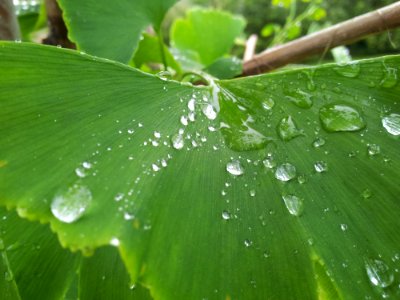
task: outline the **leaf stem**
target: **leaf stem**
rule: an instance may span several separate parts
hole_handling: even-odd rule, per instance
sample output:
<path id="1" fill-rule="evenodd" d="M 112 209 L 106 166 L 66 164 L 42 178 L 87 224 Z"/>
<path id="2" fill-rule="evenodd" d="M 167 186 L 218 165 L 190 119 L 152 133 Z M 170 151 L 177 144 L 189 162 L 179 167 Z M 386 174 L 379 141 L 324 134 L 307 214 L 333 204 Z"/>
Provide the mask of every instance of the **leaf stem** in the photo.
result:
<path id="1" fill-rule="evenodd" d="M 163 35 L 161 29 L 162 28 L 158 28 L 157 32 L 159 43 L 160 50 L 162 61 L 164 66 L 164 70 L 167 71 L 168 67 L 165 51 L 164 46 L 163 39 Z"/>

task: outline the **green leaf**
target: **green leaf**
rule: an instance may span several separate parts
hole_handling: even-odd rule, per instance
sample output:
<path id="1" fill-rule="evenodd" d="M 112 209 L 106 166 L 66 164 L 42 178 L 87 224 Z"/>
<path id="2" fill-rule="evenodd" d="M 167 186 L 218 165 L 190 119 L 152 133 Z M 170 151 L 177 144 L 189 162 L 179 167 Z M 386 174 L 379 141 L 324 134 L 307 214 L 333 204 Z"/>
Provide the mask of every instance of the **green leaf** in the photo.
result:
<path id="1" fill-rule="evenodd" d="M 261 31 L 261 35 L 264 37 L 268 37 L 272 35 L 281 30 L 281 26 L 278 24 L 272 23 L 268 23 L 263 27 Z"/>
<path id="2" fill-rule="evenodd" d="M 214 63 L 208 66 L 205 70 L 207 73 L 217 78 L 222 79 L 230 79 L 242 74 L 242 61 L 235 57 L 226 57 L 218 59 L 214 62 Z"/>
<path id="3" fill-rule="evenodd" d="M 104 0 L 98 1 L 90 0 L 86 1 L 74 0 L 58 0 L 63 12 L 64 19 L 68 28 L 70 39 L 77 44 L 78 49 L 97 56 L 111 59 L 125 63 L 128 63 L 138 44 L 142 32 L 148 25 L 153 25 L 158 32 L 165 14 L 170 7 L 175 4 L 176 0 L 155 0 L 147 1 L 143 0 L 127 1 L 111 1 Z"/>
<path id="4" fill-rule="evenodd" d="M 133 58 L 134 65 L 138 68 L 141 68 L 143 64 L 156 63 L 162 65 L 163 62 L 162 58 L 162 54 L 160 50 L 159 38 L 156 36 L 152 36 L 144 33 L 143 38 L 140 42 L 137 50 Z M 168 66 L 172 68 L 179 73 L 181 73 L 181 68 L 178 62 L 174 58 L 165 45 L 164 47 L 164 52 L 166 56 L 166 61 Z"/>
<path id="5" fill-rule="evenodd" d="M 184 56 L 187 50 L 196 52 L 199 57 L 199 62 L 205 66 L 209 65 L 219 58 L 228 53 L 234 43 L 235 38 L 241 34 L 246 23 L 242 17 L 234 16 L 226 12 L 202 9 L 192 9 L 187 14 L 186 19 L 177 19 L 173 24 L 171 28 L 171 42 L 172 46 L 180 50 Z"/>
<path id="6" fill-rule="evenodd" d="M 219 82 L 212 87 L 197 88 L 147 75 L 123 65 L 62 49 L 24 44 L 0 43 L 0 73 L 8 76 L 0 76 L 0 153 L 0 204 L 18 208 L 20 215 L 50 223 L 63 245 L 89 253 L 98 246 L 116 244 L 133 281 L 148 286 L 154 299 L 267 299 L 278 297 L 284 299 L 350 299 L 387 297 L 398 298 L 399 240 L 399 183 L 400 86 L 398 82 L 399 56 L 372 59 L 341 66 L 334 64 Z"/>

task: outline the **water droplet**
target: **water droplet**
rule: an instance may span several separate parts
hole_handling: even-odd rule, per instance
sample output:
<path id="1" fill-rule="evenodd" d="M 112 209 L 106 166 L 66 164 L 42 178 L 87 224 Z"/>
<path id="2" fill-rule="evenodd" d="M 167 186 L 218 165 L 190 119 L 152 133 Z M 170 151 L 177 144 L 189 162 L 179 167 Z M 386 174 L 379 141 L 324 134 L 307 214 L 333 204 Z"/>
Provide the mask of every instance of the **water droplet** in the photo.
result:
<path id="1" fill-rule="evenodd" d="M 112 238 L 110 241 L 110 245 L 117 247 L 120 245 L 120 242 L 118 238 Z"/>
<path id="2" fill-rule="evenodd" d="M 296 196 L 291 194 L 286 194 L 288 195 L 283 195 L 282 198 L 284 202 L 286 207 L 291 215 L 298 216 L 299 216 L 302 214 L 303 208 L 303 200 L 300 198 Z"/>
<path id="3" fill-rule="evenodd" d="M 369 156 L 375 156 L 379 154 L 380 154 L 381 150 L 380 151 L 380 146 L 375 144 L 369 144 L 367 147 L 367 152 Z"/>
<path id="4" fill-rule="evenodd" d="M 90 191 L 87 187 L 81 185 L 75 184 L 65 193 L 55 196 L 51 204 L 51 210 L 53 214 L 56 218 L 62 222 L 67 223 L 71 223 L 79 219 L 83 215 L 85 211 L 92 201 L 92 195 Z"/>
<path id="5" fill-rule="evenodd" d="M 292 117 L 291 116 L 287 116 L 287 117 L 282 118 L 278 126 L 278 133 L 281 139 L 285 141 L 288 141 L 302 134 L 298 129 Z"/>
<path id="6" fill-rule="evenodd" d="M 88 162 L 86 162 L 86 161 L 82 163 L 83 168 L 87 169 L 91 169 L 92 168 L 92 164 Z"/>
<path id="7" fill-rule="evenodd" d="M 261 103 L 263 108 L 266 110 L 270 110 L 274 107 L 275 103 L 273 99 L 269 98 L 266 99 Z"/>
<path id="8" fill-rule="evenodd" d="M 229 220 L 231 217 L 230 213 L 226 211 L 223 211 L 222 214 L 222 218 L 225 220 Z"/>
<path id="9" fill-rule="evenodd" d="M 359 64 L 355 62 L 349 62 L 351 63 L 344 64 L 334 68 L 335 71 L 339 74 L 345 77 L 354 78 L 358 76 L 360 72 L 360 68 L 361 69 Z"/>
<path id="10" fill-rule="evenodd" d="M 158 139 L 161 137 L 161 136 L 160 132 L 156 131 L 154 133 L 154 137 Z"/>
<path id="11" fill-rule="evenodd" d="M 366 259 L 365 264 L 366 271 L 369 279 L 372 284 L 379 287 L 384 288 L 389 287 L 394 281 L 394 275 L 393 273 L 386 264 L 382 260 L 376 259 Z"/>
<path id="12" fill-rule="evenodd" d="M 324 146 L 326 142 L 324 138 L 320 137 L 317 137 L 313 142 L 312 144 L 314 148 L 318 148 L 323 146 L 323 144 Z"/>
<path id="13" fill-rule="evenodd" d="M 251 246 L 252 246 L 253 242 L 251 240 L 247 239 L 244 240 L 244 244 L 247 248 Z"/>
<path id="14" fill-rule="evenodd" d="M 297 107 L 305 109 L 311 108 L 313 104 L 312 97 L 312 95 L 308 93 L 298 89 L 299 90 L 291 91 L 287 92 L 288 96 L 286 96 L 289 100 L 297 106 Z"/>
<path id="15" fill-rule="evenodd" d="M 341 224 L 340 227 L 342 231 L 347 231 L 348 227 L 348 225 L 346 224 Z"/>
<path id="16" fill-rule="evenodd" d="M 323 126 L 325 130 L 329 132 L 348 131 L 357 131 L 363 129 L 366 125 L 360 113 L 354 108 L 347 105 L 339 104 L 330 104 L 326 105 L 320 109 L 320 118 Z"/>
<path id="17" fill-rule="evenodd" d="M 227 145 L 232 149 L 236 151 L 242 151 L 255 150 L 264 148 L 270 140 L 270 138 L 266 137 L 262 134 L 256 130 L 248 126 L 244 125 L 247 130 L 243 130 L 235 128 L 222 128 L 221 130 L 224 135 Z"/>
<path id="18" fill-rule="evenodd" d="M 372 194 L 372 191 L 371 190 L 367 188 L 368 189 L 363 190 L 362 194 L 361 194 L 364 199 L 368 199 L 371 198 Z"/>
<path id="19" fill-rule="evenodd" d="M 134 214 L 133 214 L 129 212 L 125 212 L 124 215 L 124 219 L 127 220 L 133 220 L 135 218 Z"/>
<path id="20" fill-rule="evenodd" d="M 297 179 L 300 184 L 304 184 L 306 182 L 306 178 L 305 175 L 299 175 Z"/>
<path id="21" fill-rule="evenodd" d="M 254 190 L 250 190 L 250 192 L 249 193 L 251 197 L 254 197 L 256 195 L 256 191 Z"/>
<path id="22" fill-rule="evenodd" d="M 267 251 L 266 250 L 263 254 L 264 258 L 269 258 L 270 257 L 270 253 Z"/>
<path id="23" fill-rule="evenodd" d="M 275 174 L 275 177 L 279 180 L 285 182 L 289 181 L 296 177 L 296 167 L 289 163 L 285 163 L 277 167 Z"/>
<path id="24" fill-rule="evenodd" d="M 177 149 L 178 150 L 182 149 L 184 146 L 184 139 L 182 134 L 176 134 L 171 138 L 173 148 Z"/>
<path id="25" fill-rule="evenodd" d="M 275 167 L 276 166 L 276 162 L 273 157 L 274 156 L 268 156 L 267 158 L 263 160 L 263 163 L 265 167 L 271 169 Z"/>
<path id="26" fill-rule="evenodd" d="M 397 72 L 398 71 L 396 68 L 388 67 L 384 66 L 384 76 L 381 82 L 380 81 L 380 86 L 385 88 L 389 88 L 394 87 L 397 83 L 398 79 Z"/>
<path id="27" fill-rule="evenodd" d="M 162 71 L 156 74 L 161 80 L 165 81 L 172 78 L 172 73 L 168 71 Z"/>
<path id="28" fill-rule="evenodd" d="M 124 197 L 124 194 L 122 193 L 118 193 L 114 198 L 115 201 L 117 202 L 121 201 Z"/>
<path id="29" fill-rule="evenodd" d="M 243 174 L 244 174 L 244 170 L 242 166 L 238 160 L 232 160 L 232 161 L 227 163 L 226 168 L 227 171 L 231 174 L 235 176 L 239 176 Z"/>
<path id="30" fill-rule="evenodd" d="M 209 104 L 206 104 L 202 106 L 202 111 L 207 118 L 211 120 L 212 120 L 216 119 L 217 115 L 216 111 L 214 109 L 213 105 Z"/>
<path id="31" fill-rule="evenodd" d="M 86 177 L 87 174 L 86 173 L 84 168 L 79 167 L 75 169 L 75 173 L 78 177 L 82 178 Z"/>
<path id="32" fill-rule="evenodd" d="M 326 172 L 328 170 L 328 166 L 326 162 L 322 161 L 318 161 L 314 163 L 314 169 L 319 173 Z"/>
<path id="33" fill-rule="evenodd" d="M 196 102 L 194 98 L 193 98 L 189 100 L 188 105 L 188 109 L 193 112 L 195 109 L 195 104 Z"/>
<path id="34" fill-rule="evenodd" d="M 396 136 L 400 135 L 400 115 L 398 114 L 390 114 L 390 115 L 383 118 L 382 120 L 382 124 L 388 133 Z"/>
<path id="35" fill-rule="evenodd" d="M 154 172 L 158 172 L 160 169 L 160 167 L 158 165 L 154 164 L 152 164 L 152 168 Z"/>
<path id="36" fill-rule="evenodd" d="M 187 126 L 188 124 L 188 118 L 185 116 L 181 116 L 180 121 L 182 125 Z"/>

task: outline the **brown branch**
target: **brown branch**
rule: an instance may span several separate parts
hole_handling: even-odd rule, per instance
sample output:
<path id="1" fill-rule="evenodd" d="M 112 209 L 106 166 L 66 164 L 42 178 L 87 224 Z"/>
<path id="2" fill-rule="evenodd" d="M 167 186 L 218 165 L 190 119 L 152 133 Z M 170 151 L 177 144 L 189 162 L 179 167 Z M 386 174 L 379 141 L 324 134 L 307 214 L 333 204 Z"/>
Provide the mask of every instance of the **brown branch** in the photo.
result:
<path id="1" fill-rule="evenodd" d="M 15 14 L 14 7 L 12 0 L 0 0 L 0 40 L 19 40 L 21 36 L 20 35 L 20 31 L 18 21 Z"/>
<path id="2" fill-rule="evenodd" d="M 56 1 L 57 0 L 45 0 L 49 30 L 49 34 L 47 38 L 43 39 L 43 44 L 53 45 L 57 46 L 58 45 L 64 48 L 69 48 L 74 49 L 76 48 L 75 44 L 71 42 L 68 38 L 68 32 L 66 26 L 62 17 L 62 12 Z"/>
<path id="3" fill-rule="evenodd" d="M 258 74 L 276 69 L 290 63 L 298 62 L 312 55 L 323 53 L 329 49 L 337 46 L 351 43 L 368 35 L 383 32 L 400 26 L 400 0 L 396 3 L 338 24 L 320 31 L 285 44 L 268 49 L 261 53 L 255 56 L 250 60 L 244 63 L 243 71 L 243 75 L 251 75 Z"/>

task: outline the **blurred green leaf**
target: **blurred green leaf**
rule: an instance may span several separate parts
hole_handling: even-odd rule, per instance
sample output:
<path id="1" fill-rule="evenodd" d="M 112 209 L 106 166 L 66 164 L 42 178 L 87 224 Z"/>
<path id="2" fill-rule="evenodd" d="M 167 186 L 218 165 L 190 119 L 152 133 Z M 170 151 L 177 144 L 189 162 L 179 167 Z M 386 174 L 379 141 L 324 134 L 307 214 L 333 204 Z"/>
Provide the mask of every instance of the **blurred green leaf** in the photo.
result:
<path id="1" fill-rule="evenodd" d="M 326 10 L 320 7 L 319 7 L 317 8 L 313 11 L 313 12 L 311 16 L 313 20 L 318 21 L 319 21 L 325 18 L 327 14 Z"/>
<path id="2" fill-rule="evenodd" d="M 153 0 L 149 1 L 143 0 L 127 1 L 87 0 L 89 1 L 73 0 L 58 0 L 63 12 L 63 16 L 69 31 L 69 36 L 71 40 L 77 44 L 78 50 L 84 51 L 93 55 L 119 61 L 124 63 L 128 63 L 137 47 L 142 32 L 148 25 L 153 25 L 158 32 L 165 14 L 170 7 L 175 4 L 176 0 Z"/>
<path id="3" fill-rule="evenodd" d="M 274 34 L 280 30 L 281 30 L 281 26 L 279 24 L 269 23 L 264 26 L 261 32 L 261 35 L 264 37 L 268 37 Z"/>
<path id="4" fill-rule="evenodd" d="M 133 60 L 134 64 L 137 68 L 141 68 L 145 64 L 150 64 L 155 63 L 161 65 L 163 63 L 161 50 L 160 49 L 159 38 L 156 36 L 152 36 L 148 34 L 143 34 L 143 38 L 140 41 L 137 50 L 134 55 Z M 174 58 L 165 45 L 164 47 L 164 51 L 166 58 L 167 65 L 172 68 L 179 73 L 181 73 L 181 68 L 178 62 Z"/>
<path id="5" fill-rule="evenodd" d="M 292 40 L 300 36 L 301 34 L 301 23 L 293 23 L 287 30 L 287 31 L 286 35 L 288 40 Z"/>
<path id="6" fill-rule="evenodd" d="M 399 241 L 399 183 L 400 86 L 398 81 L 399 55 L 361 61 L 342 66 L 334 64 L 217 82 L 210 87 L 194 87 L 148 75 L 123 65 L 72 51 L 51 47 L 1 42 L 0 47 L 0 75 L 0 100 L 0 157 L 0 204 L 17 208 L 21 216 L 50 223 L 63 245 L 89 253 L 98 247 L 111 244 L 118 248 L 133 281 L 148 286 L 154 299 L 198 299 L 207 298 L 240 299 L 268 299 L 278 296 L 283 299 L 349 299 L 389 297 L 399 299 L 398 277 L 395 270 L 400 268 Z"/>
<path id="7" fill-rule="evenodd" d="M 219 79 L 230 79 L 242 74 L 242 61 L 235 57 L 225 57 L 217 60 L 212 64 L 205 69 L 204 71 L 213 76 Z"/>
<path id="8" fill-rule="evenodd" d="M 178 49 L 183 57 L 188 50 L 197 53 L 200 63 L 204 66 L 208 66 L 216 60 L 229 52 L 233 45 L 235 40 L 243 31 L 245 24 L 245 20 L 240 17 L 232 15 L 226 12 L 202 9 L 192 9 L 187 14 L 186 19 L 177 19 L 173 24 L 171 28 L 171 42 L 172 46 Z"/>

